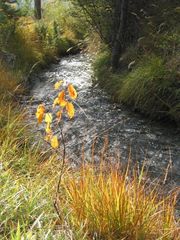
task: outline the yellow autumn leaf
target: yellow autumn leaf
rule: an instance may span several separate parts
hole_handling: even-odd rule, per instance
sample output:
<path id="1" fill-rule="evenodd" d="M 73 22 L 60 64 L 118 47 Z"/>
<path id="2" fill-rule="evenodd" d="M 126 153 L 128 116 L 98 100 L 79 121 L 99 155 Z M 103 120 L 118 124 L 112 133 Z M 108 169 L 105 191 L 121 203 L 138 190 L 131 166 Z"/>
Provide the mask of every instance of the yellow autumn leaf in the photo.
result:
<path id="1" fill-rule="evenodd" d="M 40 104 L 37 108 L 37 112 L 40 113 L 45 113 L 45 106 L 42 104 Z"/>
<path id="2" fill-rule="evenodd" d="M 70 119 L 74 117 L 75 111 L 73 104 L 71 102 L 67 102 L 66 108 L 67 112 L 68 115 Z"/>
<path id="3" fill-rule="evenodd" d="M 54 102 L 53 103 L 53 108 L 57 105 L 59 105 L 60 104 L 59 99 L 60 98 L 55 98 Z"/>
<path id="4" fill-rule="evenodd" d="M 59 102 L 59 104 L 61 107 L 65 107 L 67 103 L 67 101 L 65 99 L 65 91 L 64 90 L 60 92 L 58 96 Z"/>
<path id="5" fill-rule="evenodd" d="M 68 92 L 70 97 L 74 100 L 77 98 L 77 93 L 75 89 L 72 84 L 69 84 L 68 87 Z"/>
<path id="6" fill-rule="evenodd" d="M 65 107 L 67 103 L 67 101 L 65 100 L 61 100 L 60 102 L 60 106 L 63 107 Z"/>
<path id="7" fill-rule="evenodd" d="M 36 116 L 36 117 L 38 121 L 38 123 L 41 123 L 43 120 L 45 112 L 45 108 L 43 104 L 41 104 L 37 107 Z"/>
<path id="8" fill-rule="evenodd" d="M 49 136 L 47 134 L 44 138 L 44 140 L 48 142 L 49 140 Z"/>
<path id="9" fill-rule="evenodd" d="M 50 141 L 52 137 L 51 135 L 47 134 L 44 138 L 45 141 L 50 142 Z"/>
<path id="10" fill-rule="evenodd" d="M 52 114 L 51 113 L 47 113 L 45 116 L 45 122 L 50 124 L 51 122 L 52 124 Z"/>
<path id="11" fill-rule="evenodd" d="M 54 86 L 55 90 L 59 89 L 62 84 L 63 84 L 63 80 L 59 80 L 61 81 L 56 82 Z"/>
<path id="12" fill-rule="evenodd" d="M 51 134 L 52 132 L 52 130 L 50 124 L 51 123 L 47 123 L 46 129 L 45 130 L 47 134 Z"/>
<path id="13" fill-rule="evenodd" d="M 44 115 L 45 114 L 36 112 L 36 117 L 39 124 L 42 123 L 44 116 Z"/>
<path id="14" fill-rule="evenodd" d="M 58 122 L 60 122 L 62 117 L 62 111 L 58 111 L 56 114 Z"/>
<path id="15" fill-rule="evenodd" d="M 57 149 L 59 146 L 59 142 L 57 136 L 53 136 L 51 140 L 51 144 L 52 148 Z"/>

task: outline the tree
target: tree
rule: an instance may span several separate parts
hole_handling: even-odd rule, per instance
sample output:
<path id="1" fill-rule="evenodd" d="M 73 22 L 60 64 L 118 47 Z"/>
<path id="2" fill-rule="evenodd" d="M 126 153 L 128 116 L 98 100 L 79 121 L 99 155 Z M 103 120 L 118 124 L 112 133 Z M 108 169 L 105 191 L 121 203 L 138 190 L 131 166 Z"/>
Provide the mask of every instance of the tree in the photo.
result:
<path id="1" fill-rule="evenodd" d="M 41 19 L 42 15 L 41 8 L 41 0 L 34 0 L 34 4 L 35 14 L 35 18 L 37 19 Z"/>
<path id="2" fill-rule="evenodd" d="M 112 55 L 112 59 L 111 64 L 114 71 L 118 68 L 119 64 L 119 59 L 126 46 L 124 43 L 126 34 L 128 30 L 126 27 L 129 12 L 128 11 L 129 0 L 74 0 L 80 7 L 86 16 L 88 21 L 95 30 L 99 35 L 103 42 L 108 45 L 111 51 Z"/>
<path id="3" fill-rule="evenodd" d="M 113 21 L 113 17 L 114 15 L 112 11 L 113 11 L 114 7 L 113 8 L 114 0 L 71 0 L 76 7 L 77 10 L 79 6 L 80 11 L 86 19 L 86 20 L 91 26 L 98 34 L 103 42 L 110 46 L 112 41 L 112 37 L 113 25 L 112 27 Z"/>
<path id="4" fill-rule="evenodd" d="M 115 35 L 113 44 L 112 49 L 112 63 L 111 61 L 112 69 L 115 71 L 119 66 L 119 60 L 122 53 L 125 47 L 124 40 L 125 40 L 124 36 L 125 36 L 127 22 L 128 12 L 128 8 L 129 0 L 116 0 L 115 9 L 115 15 L 114 19 L 115 23 L 114 22 L 115 31 Z"/>

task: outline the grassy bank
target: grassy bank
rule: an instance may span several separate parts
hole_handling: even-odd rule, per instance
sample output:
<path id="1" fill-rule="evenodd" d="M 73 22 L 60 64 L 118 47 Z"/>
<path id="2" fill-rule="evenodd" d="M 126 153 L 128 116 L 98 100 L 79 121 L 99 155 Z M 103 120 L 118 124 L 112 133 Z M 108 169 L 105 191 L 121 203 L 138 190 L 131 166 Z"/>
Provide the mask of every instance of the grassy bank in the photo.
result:
<path id="1" fill-rule="evenodd" d="M 155 55 L 147 56 L 142 56 L 142 58 L 137 64 L 131 71 L 126 70 L 115 74 L 111 72 L 110 67 L 110 56 L 107 51 L 100 55 L 96 61 L 95 66 L 95 73 L 98 80 L 99 85 L 105 89 L 110 95 L 114 101 L 118 102 L 122 102 L 126 104 L 131 106 L 135 110 L 137 110 L 153 118 L 164 120 L 174 120 L 177 124 L 180 120 L 180 108 L 179 104 L 180 100 L 179 87 L 179 75 L 176 69 L 176 66 L 172 66 L 173 69 L 168 69 L 167 63 L 160 57 Z"/>
<path id="2" fill-rule="evenodd" d="M 21 13 L 16 14 L 13 9 L 7 9 L 0 3 L 1 10 L 0 15 L 0 47 L 3 52 L 7 53 L 8 58 L 13 56 L 13 60 L 10 64 L 7 60 L 0 62 L 0 190 L 0 239 L 16 240 L 25 239 L 51 239 L 56 235 L 54 231 L 57 219 L 53 204 L 53 198 L 54 188 L 58 172 L 59 162 L 57 162 L 57 155 L 54 153 L 42 152 L 40 146 L 32 144 L 33 140 L 31 126 L 27 126 L 24 119 L 28 118 L 27 113 L 23 112 L 22 106 L 18 105 L 18 97 L 26 91 L 24 82 L 33 66 L 37 64 L 35 69 L 43 67 L 54 61 L 55 58 L 69 54 L 68 49 L 76 46 L 79 40 L 70 29 L 68 33 L 64 28 L 60 30 L 60 26 L 53 21 L 55 16 L 51 14 L 40 21 L 37 21 L 32 17 L 28 15 L 23 16 Z M 59 239 L 63 239 L 65 229 L 57 233 Z"/>
<path id="3" fill-rule="evenodd" d="M 94 64 L 95 74 L 99 85 L 105 89 L 115 101 L 124 103 L 152 118 L 164 120 L 172 120 L 179 124 L 180 120 L 180 86 L 179 49 L 180 43 L 179 39 L 180 33 L 178 27 L 178 12 L 169 4 L 169 9 L 163 8 L 153 15 L 148 22 L 141 23 L 142 27 L 141 32 L 142 37 L 141 37 L 126 50 L 121 57 L 118 71 L 114 74 L 111 70 L 111 57 L 107 48 L 102 49 Z M 159 13 L 160 11 L 162 14 L 160 18 Z M 163 21 L 163 25 L 159 24 Z"/>

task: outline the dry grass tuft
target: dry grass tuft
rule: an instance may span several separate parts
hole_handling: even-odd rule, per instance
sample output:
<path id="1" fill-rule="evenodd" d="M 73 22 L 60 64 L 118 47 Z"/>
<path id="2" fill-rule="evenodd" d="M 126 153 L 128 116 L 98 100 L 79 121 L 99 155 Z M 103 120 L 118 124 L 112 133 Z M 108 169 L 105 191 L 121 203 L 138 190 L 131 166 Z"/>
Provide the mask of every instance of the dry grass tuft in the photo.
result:
<path id="1" fill-rule="evenodd" d="M 18 94 L 21 90 L 22 92 L 22 87 L 19 86 L 18 89 L 17 89 L 19 78 L 18 74 L 14 72 L 12 72 L 6 67 L 0 63 L 0 94 L 3 94 L 9 92 L 13 92 L 18 90 Z M 1 96 L 2 98 L 2 95 Z"/>
<path id="2" fill-rule="evenodd" d="M 128 177 L 129 173 L 128 168 L 125 173 L 121 172 L 115 168 L 105 171 L 103 167 L 101 166 L 99 171 L 93 166 L 88 165 L 83 167 L 81 170 L 75 173 L 70 172 L 63 182 L 63 192 L 60 198 L 60 206 L 66 206 L 66 211 L 63 213 L 68 213 L 72 226 L 78 229 L 83 225 L 89 239 L 109 239 L 113 240 L 117 239 L 138 240 L 148 240 L 161 239 L 165 240 L 174 239 L 179 239 L 178 231 L 179 229 L 176 221 L 174 217 L 174 209 L 176 201 L 176 194 L 169 196 L 160 198 L 158 194 L 158 186 L 149 186 L 146 181 L 145 183 L 143 169 L 139 177 L 135 171 L 131 179 Z"/>

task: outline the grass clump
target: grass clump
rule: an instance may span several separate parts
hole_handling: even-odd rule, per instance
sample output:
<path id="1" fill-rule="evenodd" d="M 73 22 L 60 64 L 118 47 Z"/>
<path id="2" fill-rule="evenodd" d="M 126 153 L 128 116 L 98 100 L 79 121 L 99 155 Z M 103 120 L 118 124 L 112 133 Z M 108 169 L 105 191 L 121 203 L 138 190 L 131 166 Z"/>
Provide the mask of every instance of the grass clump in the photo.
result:
<path id="1" fill-rule="evenodd" d="M 12 92 L 21 93 L 23 89 L 19 86 L 18 90 L 17 87 L 19 82 L 20 84 L 21 76 L 18 72 L 13 72 L 5 66 L 4 65 L 0 63 L 0 74 L 1 78 L 0 79 L 0 88 L 1 100 L 4 96 L 4 94 L 12 93 Z"/>
<path id="2" fill-rule="evenodd" d="M 130 73 L 123 79 L 122 87 L 119 92 L 120 98 L 123 101 L 129 104 L 135 108 L 135 109 L 139 109 L 143 112 L 148 114 L 153 117 L 160 118 L 164 116 L 168 116 L 169 118 L 180 119 L 178 115 L 178 110 L 175 115 L 171 115 L 171 110 L 177 107 L 178 99 L 180 99 L 180 95 L 176 94 L 176 89 L 177 77 L 175 72 L 168 70 L 166 65 L 161 57 L 151 56 L 146 59 Z"/>
<path id="3" fill-rule="evenodd" d="M 32 138 L 27 137 L 26 128 L 23 123 L 24 115 L 21 115 L 9 107 L 7 115 L 3 116 L 1 115 L 4 119 L 3 123 L 0 128 L 0 162 L 1 168 L 0 175 L 0 186 L 1 190 L 0 195 L 0 239 L 14 239 L 10 237 L 15 234 L 19 223 L 20 231 L 24 234 L 33 231 L 33 234 L 38 235 L 40 230 L 38 226 L 38 223 L 42 231 L 44 227 L 49 228 L 49 223 L 55 220 L 53 213 L 53 206 L 50 199 L 51 193 L 50 192 L 52 182 L 47 180 L 44 175 L 40 171 L 39 167 L 41 166 L 45 170 L 42 160 L 45 159 L 40 152 L 39 147 L 33 147 L 30 143 Z"/>
<path id="4" fill-rule="evenodd" d="M 55 155 L 50 156 L 43 154 L 38 145 L 32 145 L 32 137 L 28 126 L 24 123 L 24 119 L 29 116 L 22 112 L 22 110 L 16 100 L 16 94 L 22 93 L 23 89 L 19 85 L 20 78 L 19 74 L 9 70 L 1 64 L 0 69 L 0 132 L 0 190 L 0 239 L 4 240 L 25 239 L 34 239 L 32 238 L 44 239 L 46 235 L 54 235 L 53 231 L 56 220 L 52 199 L 52 193 L 54 184 L 56 177 L 56 172 L 53 170 L 56 159 Z"/>
<path id="5" fill-rule="evenodd" d="M 141 60 L 138 60 L 138 63 L 130 71 L 126 69 L 118 73 L 112 73 L 109 67 L 110 63 L 110 55 L 107 51 L 98 57 L 94 65 L 95 73 L 99 85 L 105 89 L 109 93 L 113 100 L 124 103 L 131 106 L 135 109 L 153 118 L 160 119 L 169 119 L 174 121 L 178 123 L 180 119 L 179 103 L 180 99 L 178 77 L 177 65 L 176 62 L 173 66 L 169 67 L 170 62 L 165 61 L 163 57 L 151 54 L 150 56 L 141 56 Z"/>
<path id="6" fill-rule="evenodd" d="M 174 217 L 175 195 L 161 198 L 159 196 L 157 186 L 152 186 L 145 181 L 143 169 L 139 177 L 135 171 L 131 179 L 129 177 L 128 168 L 126 172 L 120 172 L 116 167 L 106 171 L 102 166 L 99 171 L 93 166 L 88 165 L 83 167 L 82 169 L 75 173 L 70 172 L 63 182 L 63 190 L 60 197 L 60 202 L 61 206 L 65 205 L 67 210 L 71 225 L 77 229 L 81 226 L 83 226 L 84 231 L 87 235 L 87 239 L 120 239 L 139 240 L 164 239 L 162 240 L 178 239 L 179 235 L 179 229 Z"/>

